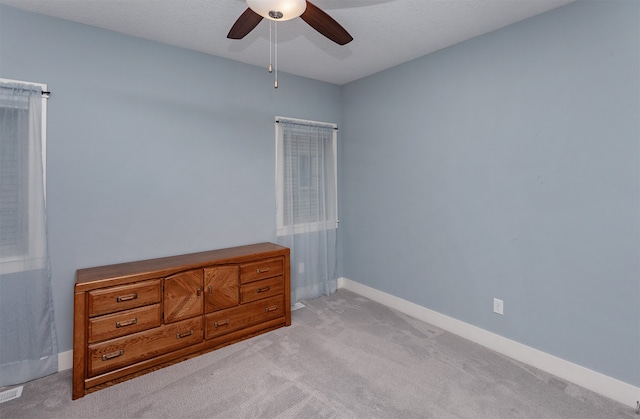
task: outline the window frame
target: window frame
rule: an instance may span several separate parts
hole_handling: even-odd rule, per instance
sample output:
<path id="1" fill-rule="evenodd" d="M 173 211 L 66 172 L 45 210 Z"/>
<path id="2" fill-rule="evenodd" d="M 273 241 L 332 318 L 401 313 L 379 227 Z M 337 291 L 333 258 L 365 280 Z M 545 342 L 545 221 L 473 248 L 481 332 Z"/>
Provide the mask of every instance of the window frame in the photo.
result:
<path id="1" fill-rule="evenodd" d="M 337 137 L 338 131 L 337 124 L 285 117 L 279 116 L 275 116 L 275 135 L 276 145 L 275 149 L 276 159 L 276 180 L 276 237 L 298 234 L 314 232 L 333 229 L 337 229 L 339 224 L 338 209 Z M 278 121 L 298 122 L 302 124 L 331 126 L 332 130 L 332 144 L 331 144 L 333 163 L 333 192 L 332 190 L 334 204 L 328 214 L 329 219 L 321 220 L 310 222 L 287 225 L 284 224 L 284 158 L 284 137 Z"/>
<path id="2" fill-rule="evenodd" d="M 47 84 L 2 78 L 0 78 L 0 83 L 11 83 L 34 86 L 42 90 L 41 119 L 41 153 L 42 171 L 43 193 L 44 204 L 46 209 L 46 157 L 47 141 L 47 101 L 49 96 Z M 4 274 L 9 274 L 24 271 L 25 261 L 30 260 L 39 260 L 41 251 L 38 246 L 33 243 L 28 237 L 24 252 L 15 255 L 4 257 L 0 257 L 0 271 Z M 32 211 L 29 210 L 29 206 L 34 205 L 29 199 L 26 205 L 28 215 L 27 224 L 29 227 L 38 225 Z M 26 182 L 29 189 L 33 188 L 34 182 L 32 178 L 32 173 L 29 164 L 27 168 L 28 177 Z M 30 190 L 28 195 L 32 194 Z M 27 159 L 30 158 L 28 153 Z"/>

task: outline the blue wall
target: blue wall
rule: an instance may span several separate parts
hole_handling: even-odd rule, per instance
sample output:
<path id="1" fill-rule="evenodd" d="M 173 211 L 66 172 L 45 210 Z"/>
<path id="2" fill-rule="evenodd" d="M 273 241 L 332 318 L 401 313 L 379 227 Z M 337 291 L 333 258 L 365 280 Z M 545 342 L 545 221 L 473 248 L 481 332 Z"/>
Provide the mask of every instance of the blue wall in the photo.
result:
<path id="1" fill-rule="evenodd" d="M 640 272 L 639 73 L 640 5 L 637 1 L 577 2 L 344 86 L 343 96 L 342 247 L 343 276 L 634 385 L 640 385 Z M 492 313 L 493 297 L 504 299 L 504 317 Z"/>
<path id="2" fill-rule="evenodd" d="M 275 218 L 275 159 L 274 116 L 278 115 L 341 123 L 341 87 L 280 73 L 278 90 L 274 90 L 272 76 L 264 69 L 90 27 L 0 6 L 0 77 L 46 83 L 52 92 L 49 102 L 47 172 L 49 241 L 57 332 L 60 352 L 72 349 L 73 287 L 76 269 L 81 268 L 274 240 Z"/>

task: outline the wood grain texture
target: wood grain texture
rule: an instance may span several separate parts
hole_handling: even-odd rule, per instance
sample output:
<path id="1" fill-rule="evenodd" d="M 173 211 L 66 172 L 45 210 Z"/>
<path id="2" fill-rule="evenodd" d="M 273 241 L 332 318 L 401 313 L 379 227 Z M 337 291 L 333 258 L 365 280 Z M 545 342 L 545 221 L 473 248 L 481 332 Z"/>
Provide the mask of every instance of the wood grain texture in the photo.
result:
<path id="1" fill-rule="evenodd" d="M 236 247 L 167 257 L 80 269 L 76 273 L 76 291 L 84 291 L 102 287 L 123 284 L 148 279 L 168 276 L 181 271 L 199 267 L 251 261 L 290 253 L 289 248 L 266 242 L 257 244 Z M 95 281 L 101 281 L 96 286 Z"/>
<path id="2" fill-rule="evenodd" d="M 283 258 L 274 258 L 272 259 L 266 259 L 241 265 L 240 269 L 241 271 L 241 283 L 246 283 L 276 276 L 283 274 Z"/>
<path id="3" fill-rule="evenodd" d="M 74 325 L 73 348 L 73 362 L 72 385 L 72 400 L 85 396 L 84 380 L 86 376 L 86 360 L 85 356 L 86 348 L 86 337 L 88 316 L 86 312 L 87 306 L 87 293 L 83 292 L 76 292 L 74 295 Z"/>
<path id="4" fill-rule="evenodd" d="M 205 315 L 205 339 L 210 339 L 214 337 L 238 330 L 269 320 L 284 316 L 284 300 L 282 295 L 266 299 L 213 313 Z"/>
<path id="5" fill-rule="evenodd" d="M 148 281 L 125 285 L 94 290 L 88 293 L 88 315 L 91 317 L 116 312 L 160 302 L 162 297 L 162 284 L 160 279 Z"/>
<path id="6" fill-rule="evenodd" d="M 205 312 L 208 313 L 235 306 L 239 304 L 239 265 L 225 265 L 223 266 L 213 267 L 204 269 Z"/>
<path id="7" fill-rule="evenodd" d="M 283 294 L 284 290 L 284 280 L 283 276 L 277 276 L 277 277 L 265 279 L 266 280 L 257 281 L 242 285 L 240 293 L 241 295 L 241 302 L 244 303 L 255 301 L 261 299 Z"/>
<path id="8" fill-rule="evenodd" d="M 285 326 L 291 326 L 291 296 L 290 271 L 291 273 L 290 265 L 290 261 L 289 250 L 288 248 L 286 254 L 283 258 L 284 292 L 284 300 L 285 312 Z"/>
<path id="9" fill-rule="evenodd" d="M 232 39 L 242 39 L 249 33 L 262 21 L 263 17 L 253 11 L 248 7 L 243 13 L 236 21 L 228 33 L 227 38 Z"/>
<path id="10" fill-rule="evenodd" d="M 202 293 L 203 285 L 203 269 L 196 269 L 180 273 L 166 278 L 164 282 L 164 323 L 170 323 L 203 314 L 203 297 Z"/>
<path id="11" fill-rule="evenodd" d="M 93 343 L 122 336 L 151 328 L 160 326 L 162 318 L 162 307 L 160 303 L 133 309 L 89 319 L 88 326 L 88 342 Z"/>
<path id="12" fill-rule="evenodd" d="M 344 45 L 352 41 L 353 37 L 336 21 L 325 12 L 307 0 L 307 6 L 305 12 L 300 17 L 308 24 L 320 33 L 326 37 L 339 45 Z"/>
<path id="13" fill-rule="evenodd" d="M 202 317 L 196 317 L 180 322 L 171 324 L 101 343 L 90 345 L 88 349 L 88 376 L 94 376 L 104 372 L 146 359 L 152 358 L 159 355 L 200 342 L 203 338 Z"/>

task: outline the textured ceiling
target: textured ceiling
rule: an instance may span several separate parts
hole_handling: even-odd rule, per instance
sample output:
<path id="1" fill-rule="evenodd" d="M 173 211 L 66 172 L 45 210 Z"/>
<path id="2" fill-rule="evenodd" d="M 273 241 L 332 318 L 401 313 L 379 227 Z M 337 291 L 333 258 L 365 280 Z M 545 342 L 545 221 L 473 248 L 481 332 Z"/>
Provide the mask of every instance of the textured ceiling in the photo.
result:
<path id="1" fill-rule="evenodd" d="M 320 35 L 299 18 L 278 24 L 278 70 L 336 84 L 344 84 L 363 77 L 569 3 L 575 0 L 313 0 L 314 4 L 324 10 L 342 25 L 354 37 L 354 41 L 344 46 L 338 46 Z M 267 66 L 269 59 L 269 23 L 265 19 L 243 40 L 228 40 L 226 36 L 233 23 L 247 6 L 244 0 L 0 0 L 4 4 L 30 11 L 65 19 L 259 66 Z"/>

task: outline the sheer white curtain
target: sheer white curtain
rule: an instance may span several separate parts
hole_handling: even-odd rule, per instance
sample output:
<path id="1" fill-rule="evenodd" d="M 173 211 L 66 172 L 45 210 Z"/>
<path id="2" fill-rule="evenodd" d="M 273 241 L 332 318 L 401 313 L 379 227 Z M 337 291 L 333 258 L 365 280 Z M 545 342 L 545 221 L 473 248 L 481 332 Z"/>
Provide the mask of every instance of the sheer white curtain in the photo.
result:
<path id="1" fill-rule="evenodd" d="M 291 249 L 291 276 L 292 302 L 313 298 L 335 292 L 337 284 L 337 173 L 336 169 L 337 131 L 335 125 L 277 117 L 276 122 L 276 175 L 277 221 L 276 242 Z"/>
<path id="2" fill-rule="evenodd" d="M 49 259 L 47 250 L 43 139 L 43 90 L 35 85 L 0 81 L 0 386 L 17 384 L 57 372 L 57 350 L 51 290 Z"/>

